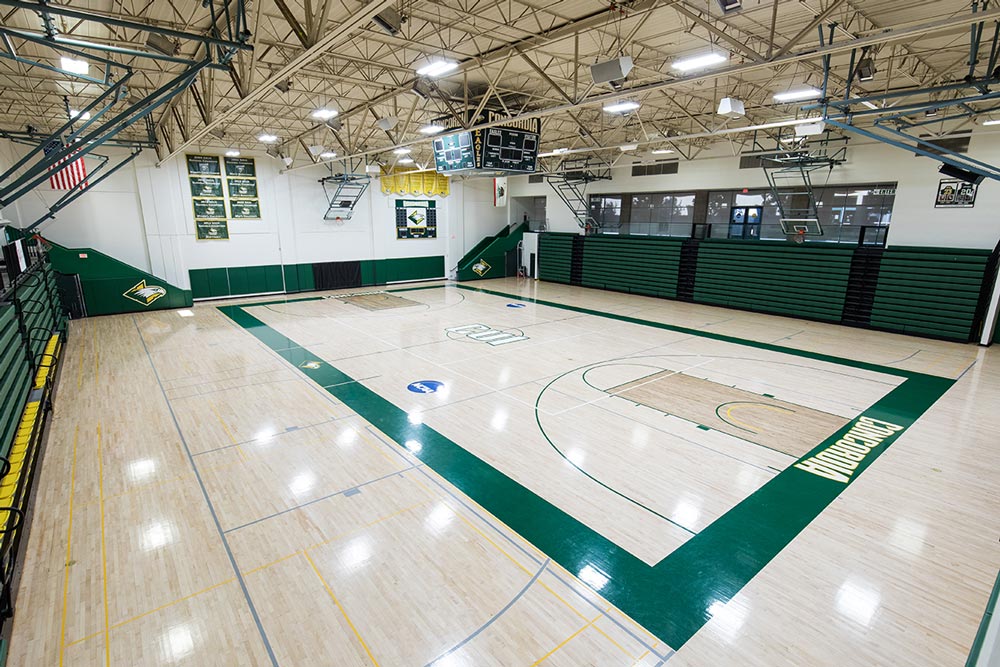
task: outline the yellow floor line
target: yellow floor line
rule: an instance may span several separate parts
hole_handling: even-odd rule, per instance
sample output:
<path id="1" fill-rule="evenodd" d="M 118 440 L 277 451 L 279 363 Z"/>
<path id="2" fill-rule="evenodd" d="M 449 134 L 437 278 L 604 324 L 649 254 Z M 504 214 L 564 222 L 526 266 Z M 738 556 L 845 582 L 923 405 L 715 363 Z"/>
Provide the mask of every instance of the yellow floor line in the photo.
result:
<path id="1" fill-rule="evenodd" d="M 246 454 L 243 452 L 242 448 L 219 413 L 213 402 L 209 401 L 208 404 L 222 426 L 225 432 L 235 447 L 241 459 L 245 462 L 247 458 Z"/>
<path id="2" fill-rule="evenodd" d="M 107 565 L 105 531 L 104 497 L 103 488 L 103 468 L 102 447 L 101 426 L 98 422 L 97 429 L 97 456 L 99 468 L 99 491 L 100 513 L 101 547 L 102 574 L 103 592 L 105 658 L 106 666 L 110 667 L 109 618 L 109 604 L 107 580 Z"/>
<path id="3" fill-rule="evenodd" d="M 304 550 L 303 554 L 315 573 L 322 583 L 327 592 L 338 608 L 359 641 L 375 667 L 379 667 L 379 664 L 372 654 L 368 646 L 361 636 L 353 622 L 312 560 Z"/>
<path id="4" fill-rule="evenodd" d="M 535 667 L 543 662 L 560 649 L 567 644 L 574 638 L 593 625 L 597 621 L 604 615 L 599 615 L 592 619 L 585 625 L 577 630 L 536 661 L 532 663 L 531 667 Z"/>
<path id="5" fill-rule="evenodd" d="M 633 655 L 595 623 L 592 627 L 603 636 L 623 654 L 633 660 L 637 660 L 636 656 Z"/>
<path id="6" fill-rule="evenodd" d="M 116 629 L 144 617 L 179 603 L 190 599 L 235 581 L 235 578 L 231 578 L 200 590 L 154 608 L 111 626 L 111 629 Z"/>
<path id="7" fill-rule="evenodd" d="M 59 665 L 62 667 L 64 658 L 66 622 L 69 578 L 71 557 L 71 546 L 73 511 L 73 505 L 75 486 L 76 459 L 79 430 L 78 424 L 74 431 L 71 471 L 71 483 L 69 491 L 69 502 L 66 555 L 64 565 L 64 584 L 61 620 Z"/>
<path id="8" fill-rule="evenodd" d="M 66 644 L 65 648 L 69 648 L 82 643 L 89 640 L 98 637 L 104 633 L 103 629 L 98 631 L 79 639 L 73 641 Z"/>

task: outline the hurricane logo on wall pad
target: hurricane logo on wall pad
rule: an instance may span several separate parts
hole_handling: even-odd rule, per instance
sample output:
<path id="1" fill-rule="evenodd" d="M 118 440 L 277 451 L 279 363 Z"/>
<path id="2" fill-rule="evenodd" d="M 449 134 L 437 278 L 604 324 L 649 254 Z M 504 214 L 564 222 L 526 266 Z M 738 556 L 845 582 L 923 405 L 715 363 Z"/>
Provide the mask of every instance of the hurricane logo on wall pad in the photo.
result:
<path id="1" fill-rule="evenodd" d="M 148 306 L 161 297 L 165 296 L 167 292 L 164 287 L 153 285 L 147 286 L 144 279 L 122 294 L 123 296 L 144 306 Z"/>

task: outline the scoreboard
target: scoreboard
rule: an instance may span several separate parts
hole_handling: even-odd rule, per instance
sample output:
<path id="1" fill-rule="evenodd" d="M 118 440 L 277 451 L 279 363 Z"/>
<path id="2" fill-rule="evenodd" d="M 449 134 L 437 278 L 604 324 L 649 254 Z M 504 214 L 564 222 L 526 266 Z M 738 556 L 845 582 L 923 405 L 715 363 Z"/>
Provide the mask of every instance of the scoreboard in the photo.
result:
<path id="1" fill-rule="evenodd" d="M 471 133 L 466 131 L 455 134 L 435 138 L 433 142 L 433 151 L 435 160 L 436 172 L 447 172 L 476 169 L 476 160 Z"/>
<path id="2" fill-rule="evenodd" d="M 483 130 L 484 137 L 481 152 L 482 168 L 488 170 L 498 170 L 524 172 L 535 172 L 536 166 L 538 139 L 538 134 L 524 131 L 499 127 Z"/>
<path id="3" fill-rule="evenodd" d="M 539 133 L 506 127 L 493 127 L 482 130 L 476 130 L 437 137 L 433 141 L 436 172 L 452 172 L 470 170 L 499 171 L 532 173 L 536 171 L 539 137 Z"/>

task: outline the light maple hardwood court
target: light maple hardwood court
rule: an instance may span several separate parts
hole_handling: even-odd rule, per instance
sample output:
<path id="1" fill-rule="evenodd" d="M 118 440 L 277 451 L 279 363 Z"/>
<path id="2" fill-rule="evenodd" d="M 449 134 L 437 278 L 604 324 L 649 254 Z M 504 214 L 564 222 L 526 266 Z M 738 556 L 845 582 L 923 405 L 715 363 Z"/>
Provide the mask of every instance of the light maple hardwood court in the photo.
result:
<path id="1" fill-rule="evenodd" d="M 761 666 L 962 665 L 969 652 L 996 574 L 1000 528 L 1000 410 L 1000 354 L 996 350 L 531 281 L 507 280 L 477 282 L 478 290 L 439 283 L 352 297 L 328 292 L 297 299 L 202 303 L 193 308 L 71 321 L 24 562 L 8 665 L 370 665 Z"/>

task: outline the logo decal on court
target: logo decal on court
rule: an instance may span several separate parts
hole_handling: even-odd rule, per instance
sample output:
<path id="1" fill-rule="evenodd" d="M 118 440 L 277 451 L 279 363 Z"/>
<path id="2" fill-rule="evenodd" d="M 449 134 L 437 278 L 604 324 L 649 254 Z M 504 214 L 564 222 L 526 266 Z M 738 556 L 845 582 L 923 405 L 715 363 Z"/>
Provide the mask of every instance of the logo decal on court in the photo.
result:
<path id="1" fill-rule="evenodd" d="M 320 368 L 322 366 L 322 362 L 315 360 L 311 360 L 303 362 L 298 366 L 301 368 L 315 370 Z"/>
<path id="2" fill-rule="evenodd" d="M 497 330 L 483 324 L 471 324 L 446 329 L 449 338 L 455 339 L 460 338 L 468 338 L 480 342 L 485 342 L 495 346 L 530 339 L 517 329 L 509 330 Z"/>
<path id="3" fill-rule="evenodd" d="M 408 391 L 415 393 L 428 394 L 437 392 L 444 384 L 443 382 L 435 380 L 420 380 L 409 384 L 407 387 Z"/>
<path id="4" fill-rule="evenodd" d="M 477 275 L 482 276 L 486 274 L 492 267 L 484 260 L 480 258 L 472 267 L 472 269 Z"/>
<path id="5" fill-rule="evenodd" d="M 147 286 L 144 279 L 122 294 L 127 298 L 143 305 L 148 306 L 159 298 L 166 295 L 166 288 L 154 285 Z"/>

